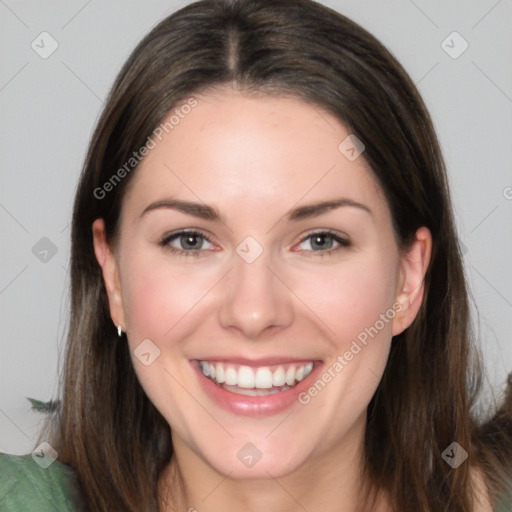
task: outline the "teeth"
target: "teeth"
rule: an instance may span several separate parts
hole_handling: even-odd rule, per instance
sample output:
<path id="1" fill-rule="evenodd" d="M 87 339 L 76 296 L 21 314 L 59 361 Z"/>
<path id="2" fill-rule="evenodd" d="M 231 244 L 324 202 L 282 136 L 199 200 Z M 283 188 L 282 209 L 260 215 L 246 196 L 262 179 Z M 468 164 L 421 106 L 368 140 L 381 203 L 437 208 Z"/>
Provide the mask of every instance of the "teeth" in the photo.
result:
<path id="1" fill-rule="evenodd" d="M 251 389 L 255 387 L 255 378 L 253 370 L 247 366 L 241 366 L 238 371 L 238 384 L 237 382 L 238 387 Z"/>
<path id="2" fill-rule="evenodd" d="M 295 370 L 293 366 L 290 366 L 287 371 L 286 374 L 286 384 L 290 385 L 290 386 L 294 384 L 295 380 Z"/>
<path id="3" fill-rule="evenodd" d="M 204 361 L 200 361 L 200 365 L 204 375 L 208 377 L 210 374 L 210 366 L 208 362 Z"/>
<path id="4" fill-rule="evenodd" d="M 218 363 L 216 365 L 216 380 L 218 383 L 222 383 L 225 381 L 224 368 L 222 364 Z"/>
<path id="5" fill-rule="evenodd" d="M 237 371 L 232 367 L 228 367 L 225 371 L 225 383 L 228 385 L 237 385 L 238 379 Z M 207 376 L 209 375 L 204 374 Z"/>
<path id="6" fill-rule="evenodd" d="M 256 371 L 255 378 L 255 386 L 253 387 L 260 388 L 271 388 L 273 384 L 272 383 L 273 379 L 272 377 L 272 373 L 269 368 L 260 368 Z"/>
<path id="7" fill-rule="evenodd" d="M 264 396 L 278 393 L 290 389 L 288 386 L 285 386 L 281 389 L 272 389 L 270 390 L 253 388 L 255 389 L 245 389 L 235 386 L 231 386 L 221 385 L 225 389 L 234 392 L 238 394 L 250 396 Z"/>
<path id="8" fill-rule="evenodd" d="M 282 366 L 279 366 L 279 368 L 273 372 L 272 381 L 273 386 L 283 386 L 285 383 L 285 374 L 284 370 Z"/>
<path id="9" fill-rule="evenodd" d="M 313 362 L 284 365 L 280 365 L 272 368 L 266 367 L 253 368 L 248 366 L 227 364 L 221 362 L 211 363 L 207 361 L 200 361 L 199 363 L 204 375 L 216 383 L 227 389 L 231 386 L 248 390 L 268 390 L 264 394 L 274 393 L 280 391 L 271 389 L 274 387 L 285 387 L 281 391 L 293 386 L 307 377 L 311 372 L 314 366 Z M 243 394 L 247 394 L 253 396 L 258 396 L 248 392 Z"/>

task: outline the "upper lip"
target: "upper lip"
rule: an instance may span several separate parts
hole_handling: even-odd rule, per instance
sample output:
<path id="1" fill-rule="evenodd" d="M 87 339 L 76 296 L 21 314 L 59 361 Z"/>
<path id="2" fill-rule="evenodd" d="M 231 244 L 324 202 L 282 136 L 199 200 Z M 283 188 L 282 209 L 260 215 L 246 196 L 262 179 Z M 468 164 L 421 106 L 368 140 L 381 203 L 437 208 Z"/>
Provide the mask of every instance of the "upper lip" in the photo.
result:
<path id="1" fill-rule="evenodd" d="M 280 364 L 301 363 L 316 362 L 320 360 L 316 358 L 295 358 L 287 356 L 271 356 L 255 359 L 249 359 L 245 357 L 224 356 L 226 357 L 218 356 L 210 356 L 212 357 L 205 356 L 196 360 L 198 361 L 219 362 L 223 362 L 252 367 L 268 366 Z"/>

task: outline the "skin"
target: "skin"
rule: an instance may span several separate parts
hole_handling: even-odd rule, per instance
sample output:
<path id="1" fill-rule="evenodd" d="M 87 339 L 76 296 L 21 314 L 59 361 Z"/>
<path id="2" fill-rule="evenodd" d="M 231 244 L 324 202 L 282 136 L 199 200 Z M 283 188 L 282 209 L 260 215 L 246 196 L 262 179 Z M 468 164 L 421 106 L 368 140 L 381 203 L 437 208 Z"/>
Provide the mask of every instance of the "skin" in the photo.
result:
<path id="1" fill-rule="evenodd" d="M 281 512 L 296 510 L 350 512 L 358 510 L 358 487 L 367 408 L 382 376 L 393 337 L 413 322 L 423 299 L 425 275 L 430 258 L 432 242 L 428 228 L 420 228 L 410 249 L 402 254 L 398 249 L 385 196 L 362 156 L 350 162 L 337 148 L 350 132 L 332 115 L 292 97 L 248 96 L 227 87 L 196 98 L 199 104 L 148 154 L 138 168 L 123 202 L 118 245 L 107 245 L 102 218 L 92 225 L 97 259 L 102 268 L 113 322 L 126 330 L 134 367 L 145 392 L 170 425 L 175 455 L 161 478 L 161 488 L 178 495 L 173 501 L 179 511 L 193 507 L 200 512 L 235 510 Z M 227 355 L 254 358 L 277 355 L 322 360 L 327 368 L 349 349 L 357 335 L 372 325 L 396 303 L 401 306 L 394 316 L 318 395 L 305 405 L 297 403 L 283 413 L 255 418 L 239 416 L 218 407 L 202 390 L 188 360 Z M 225 223 L 203 220 L 165 207 L 140 215 L 151 202 L 170 197 L 201 202 L 216 207 Z M 372 214 L 353 207 L 339 207 L 307 220 L 287 221 L 283 217 L 292 208 L 343 196 L 368 206 Z M 179 256 L 158 244 L 164 236 L 182 229 L 200 230 L 211 242 L 198 238 L 199 258 Z M 149 366 L 142 365 L 132 352 L 147 337 L 160 349 L 160 356 Z M 234 250 L 248 236 L 252 236 L 264 251 L 253 263 L 247 263 Z M 319 249 L 307 235 L 327 228 L 352 241 L 348 248 L 327 237 L 325 249 Z M 249 441 L 264 454 L 250 469 L 237 458 L 237 451 Z M 170 244 L 178 249 L 187 250 L 178 237 Z M 377 510 L 389 509 L 383 498 Z"/>

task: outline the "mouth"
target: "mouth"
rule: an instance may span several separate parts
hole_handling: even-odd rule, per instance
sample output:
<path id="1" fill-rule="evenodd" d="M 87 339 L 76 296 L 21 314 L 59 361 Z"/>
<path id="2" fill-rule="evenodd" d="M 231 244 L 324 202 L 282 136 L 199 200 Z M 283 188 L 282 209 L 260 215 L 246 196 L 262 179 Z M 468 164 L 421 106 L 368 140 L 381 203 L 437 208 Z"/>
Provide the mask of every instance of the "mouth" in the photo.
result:
<path id="1" fill-rule="evenodd" d="M 220 387 L 228 391 L 242 395 L 251 396 L 265 396 L 286 391 L 294 387 L 312 372 L 315 362 L 313 361 L 295 363 L 279 364 L 268 366 L 253 367 L 245 365 L 222 362 L 214 362 L 202 360 L 198 362 L 204 376 Z"/>
<path id="2" fill-rule="evenodd" d="M 215 359 L 189 360 L 197 376 L 202 389 L 212 402 L 221 408 L 237 415 L 259 417 L 283 412 L 298 404 L 298 396 L 310 387 L 320 373 L 324 362 L 320 360 L 289 360 L 270 358 L 264 361 L 219 360 Z"/>

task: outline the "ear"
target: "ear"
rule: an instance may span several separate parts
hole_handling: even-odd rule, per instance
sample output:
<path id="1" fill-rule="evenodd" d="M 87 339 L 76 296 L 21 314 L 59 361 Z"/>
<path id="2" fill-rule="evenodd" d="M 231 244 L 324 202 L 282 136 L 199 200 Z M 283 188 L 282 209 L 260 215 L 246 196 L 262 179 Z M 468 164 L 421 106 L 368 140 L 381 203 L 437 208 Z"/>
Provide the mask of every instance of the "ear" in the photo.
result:
<path id="1" fill-rule="evenodd" d="M 104 220 L 100 218 L 94 221 L 92 225 L 94 250 L 96 257 L 101 268 L 109 302 L 110 314 L 115 326 L 121 325 L 122 330 L 126 332 L 126 326 L 119 275 L 118 263 L 106 240 Z"/>
<path id="2" fill-rule="evenodd" d="M 406 253 L 402 256 L 401 261 L 400 276 L 397 289 L 396 301 L 400 304 L 401 308 L 397 308 L 397 313 L 393 319 L 392 328 L 392 336 L 399 334 L 412 324 L 422 304 L 424 293 L 424 279 L 430 262 L 432 247 L 432 237 L 429 229 L 423 226 L 417 230 L 414 241 Z"/>

